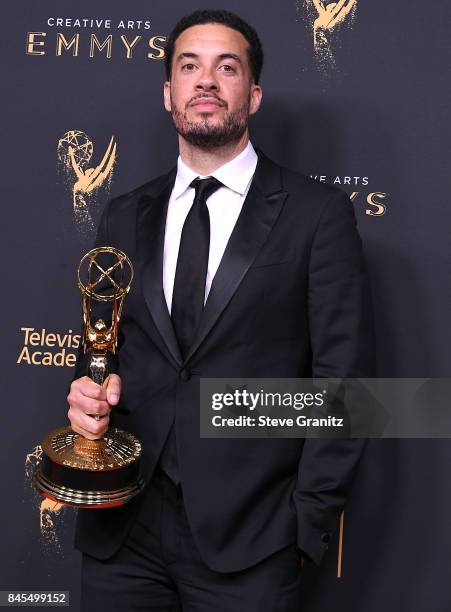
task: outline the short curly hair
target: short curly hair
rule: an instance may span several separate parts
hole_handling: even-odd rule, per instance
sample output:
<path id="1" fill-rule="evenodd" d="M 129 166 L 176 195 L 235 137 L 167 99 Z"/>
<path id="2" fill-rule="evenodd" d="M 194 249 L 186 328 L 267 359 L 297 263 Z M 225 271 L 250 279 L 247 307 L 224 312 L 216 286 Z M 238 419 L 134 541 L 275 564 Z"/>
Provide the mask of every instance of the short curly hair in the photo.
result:
<path id="1" fill-rule="evenodd" d="M 223 10 L 199 10 L 181 18 L 177 23 L 170 34 L 165 49 L 165 67 L 167 80 L 171 80 L 172 70 L 172 63 L 176 40 L 182 32 L 192 26 L 213 23 L 224 25 L 241 33 L 249 44 L 247 51 L 251 71 L 255 84 L 259 83 L 263 62 L 263 52 L 261 42 L 256 31 L 247 23 L 237 15 L 231 12 Z"/>

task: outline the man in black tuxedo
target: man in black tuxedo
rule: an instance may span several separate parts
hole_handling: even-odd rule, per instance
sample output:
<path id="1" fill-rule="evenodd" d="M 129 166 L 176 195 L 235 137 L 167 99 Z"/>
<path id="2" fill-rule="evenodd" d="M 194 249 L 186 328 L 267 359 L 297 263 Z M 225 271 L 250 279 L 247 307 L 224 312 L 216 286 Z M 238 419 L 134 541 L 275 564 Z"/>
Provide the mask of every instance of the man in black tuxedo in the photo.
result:
<path id="1" fill-rule="evenodd" d="M 96 244 L 118 247 L 130 256 L 137 274 L 123 310 L 116 372 L 103 390 L 86 377 L 81 356 L 69 396 L 69 417 L 73 429 L 91 439 L 103 436 L 110 421 L 138 436 L 143 444 L 147 488 L 124 507 L 78 511 L 75 546 L 83 552 L 82 609 L 218 611 L 298 611 L 302 602 L 300 592 L 305 563 L 319 565 L 337 525 L 365 442 L 359 439 L 201 439 L 199 435 L 199 378 L 204 377 L 371 377 L 374 353 L 368 283 L 352 205 L 345 193 L 275 164 L 260 151 L 256 153 L 249 140 L 248 119 L 260 106 L 262 92 L 259 81 L 263 57 L 257 33 L 237 16 L 224 11 L 199 11 L 179 21 L 168 40 L 164 100 L 179 135 L 179 158 L 175 169 L 112 201 L 102 215 Z"/>

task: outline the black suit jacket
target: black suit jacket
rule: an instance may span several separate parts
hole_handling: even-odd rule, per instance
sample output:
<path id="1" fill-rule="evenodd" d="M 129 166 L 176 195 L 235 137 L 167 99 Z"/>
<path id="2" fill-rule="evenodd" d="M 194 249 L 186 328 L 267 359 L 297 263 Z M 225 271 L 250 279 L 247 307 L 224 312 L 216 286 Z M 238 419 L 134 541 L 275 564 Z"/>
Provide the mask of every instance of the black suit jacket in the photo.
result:
<path id="1" fill-rule="evenodd" d="M 166 212 L 177 169 L 109 202 L 99 225 L 97 244 L 113 245 L 129 255 L 137 273 L 130 293 L 126 299 L 120 329 L 118 372 L 124 382 L 120 405 L 112 410 L 112 423 L 137 435 L 143 444 L 145 474 L 150 479 L 175 415 L 179 462 L 186 510 L 194 537 L 205 563 L 217 572 L 241 571 L 281 548 L 295 542 L 316 564 L 320 563 L 347 496 L 365 440 L 287 439 L 201 439 L 199 435 L 199 377 L 371 377 L 374 353 L 371 310 L 366 272 L 352 204 L 342 191 L 281 167 L 260 152 L 252 184 L 212 285 L 196 336 L 186 359 L 182 360 L 164 297 L 162 282 L 162 260 Z M 78 512 L 75 547 L 103 560 L 114 554 L 124 540 L 141 502 L 139 495 L 123 507 L 99 510 L 82 509 Z M 84 374 L 84 358 L 79 359 L 75 376 Z"/>

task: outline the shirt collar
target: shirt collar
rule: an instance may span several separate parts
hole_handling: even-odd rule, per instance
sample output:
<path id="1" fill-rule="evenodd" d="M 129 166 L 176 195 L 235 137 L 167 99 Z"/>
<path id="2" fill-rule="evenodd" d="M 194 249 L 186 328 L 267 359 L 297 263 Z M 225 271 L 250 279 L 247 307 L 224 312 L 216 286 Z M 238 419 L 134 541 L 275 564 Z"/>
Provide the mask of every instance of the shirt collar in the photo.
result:
<path id="1" fill-rule="evenodd" d="M 248 141 L 247 145 L 241 153 L 231 160 L 218 168 L 209 176 L 213 176 L 230 189 L 242 195 L 244 195 L 255 171 L 258 157 L 250 141 Z M 177 162 L 177 173 L 173 190 L 173 197 L 176 199 L 184 193 L 194 179 L 198 176 L 205 177 L 200 175 L 187 166 L 179 156 Z"/>

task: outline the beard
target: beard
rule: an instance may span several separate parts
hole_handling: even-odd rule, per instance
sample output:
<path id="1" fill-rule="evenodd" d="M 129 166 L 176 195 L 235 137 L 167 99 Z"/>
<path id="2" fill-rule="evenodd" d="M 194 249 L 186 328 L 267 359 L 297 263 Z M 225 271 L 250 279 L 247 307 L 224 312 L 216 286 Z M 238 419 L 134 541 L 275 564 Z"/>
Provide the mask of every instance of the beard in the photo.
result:
<path id="1" fill-rule="evenodd" d="M 188 119 L 186 111 L 184 112 L 177 108 L 171 98 L 172 117 L 176 131 L 186 140 L 193 145 L 206 150 L 212 149 L 233 143 L 239 140 L 247 128 L 249 117 L 249 101 L 234 112 L 226 112 L 221 123 L 212 123 L 210 113 L 200 113 L 200 120 L 195 122 Z"/>

